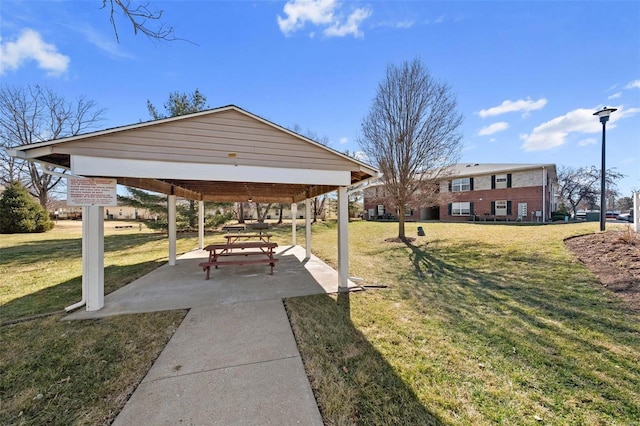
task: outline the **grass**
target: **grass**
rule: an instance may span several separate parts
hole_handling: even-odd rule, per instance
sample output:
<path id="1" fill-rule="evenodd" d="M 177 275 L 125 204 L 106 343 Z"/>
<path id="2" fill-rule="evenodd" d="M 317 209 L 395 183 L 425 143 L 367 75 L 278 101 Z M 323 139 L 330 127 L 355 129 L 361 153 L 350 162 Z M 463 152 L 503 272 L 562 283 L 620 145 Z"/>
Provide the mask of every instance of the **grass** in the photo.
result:
<path id="1" fill-rule="evenodd" d="M 28 425 L 33 424 L 110 424 L 185 316 L 186 311 L 180 311 L 133 315 L 96 320 L 65 322 L 63 308 L 81 299 L 81 229 L 73 223 L 60 221 L 60 226 L 44 234 L 26 234 L 0 235 L 0 324 L 0 383 L 0 424 Z M 138 230 L 115 230 L 108 222 L 105 226 L 105 292 L 109 293 L 166 262 L 168 244 L 165 236 Z M 198 244 L 194 236 L 184 235 L 177 240 L 178 252 L 189 251 Z M 13 323 L 18 320 L 39 315 L 31 320 Z"/>
<path id="2" fill-rule="evenodd" d="M 397 233 L 397 224 L 355 222 L 350 227 L 350 272 L 370 284 L 386 284 L 390 288 L 337 297 L 317 296 L 286 300 L 287 310 L 317 399 L 326 424 L 455 424 L 470 425 L 499 424 L 620 425 L 638 424 L 640 417 L 640 314 L 630 311 L 600 286 L 594 277 L 564 248 L 563 238 L 594 231 L 594 224 L 547 226 L 523 226 L 423 223 L 427 235 L 410 244 L 383 242 Z M 314 252 L 335 264 L 335 229 L 322 224 L 314 229 L 313 242 Z M 415 224 L 408 224 L 407 235 L 416 235 Z"/>
<path id="3" fill-rule="evenodd" d="M 366 284 L 385 284 L 389 288 L 336 296 L 313 296 L 286 300 L 286 306 L 325 424 L 427 424 L 486 425 L 490 424 L 619 425 L 639 424 L 640 412 L 640 318 L 599 286 L 596 279 L 564 249 L 563 238 L 595 231 L 594 223 L 553 226 L 524 226 L 422 223 L 427 235 L 410 244 L 384 242 L 397 233 L 397 223 L 350 223 L 350 274 L 362 277 Z M 46 234 L 0 235 L 0 323 L 0 410 L 0 424 L 109 424 L 134 390 L 187 312 L 181 311 L 133 315 L 96 320 L 65 322 L 61 310 L 81 298 L 80 229 L 57 228 Z M 105 290 L 109 293 L 165 262 L 168 249 L 166 237 L 145 231 L 110 229 L 108 222 L 105 240 Z M 336 266 L 336 224 L 320 223 L 313 226 L 313 252 Z M 180 235 L 177 252 L 189 251 L 198 244 L 195 235 Z M 273 229 L 275 242 L 287 244 L 290 228 Z M 407 235 L 416 235 L 416 224 L 407 224 Z M 51 314 L 12 324 L 18 319 L 47 313 Z M 297 237 L 304 245 L 304 230 Z M 218 237 L 207 236 L 208 243 Z"/>
<path id="4" fill-rule="evenodd" d="M 185 310 L 113 317 L 97 320 L 75 321 L 60 321 L 65 316 L 64 307 L 81 300 L 81 222 L 59 221 L 54 230 L 41 234 L 0 235 L 0 424 L 31 425 L 110 424 L 143 378 L 186 314 Z M 168 243 L 166 236 L 139 229 L 136 222 L 131 229 L 116 229 L 114 224 L 125 225 L 129 223 L 105 221 L 105 294 L 110 293 L 165 263 L 167 259 Z M 192 234 L 178 234 L 177 253 L 187 252 L 197 246 L 197 237 Z M 285 244 L 290 237 L 290 228 L 274 228 L 275 241 Z M 225 240 L 219 235 L 208 233 L 206 243 Z"/>

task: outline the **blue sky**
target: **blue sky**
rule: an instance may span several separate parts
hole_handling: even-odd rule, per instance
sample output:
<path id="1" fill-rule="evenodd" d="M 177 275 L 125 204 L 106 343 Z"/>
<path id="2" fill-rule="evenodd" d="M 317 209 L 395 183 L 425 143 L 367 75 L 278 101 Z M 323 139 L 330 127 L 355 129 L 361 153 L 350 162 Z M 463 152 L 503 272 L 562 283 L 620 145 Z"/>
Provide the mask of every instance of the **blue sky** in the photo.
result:
<path id="1" fill-rule="evenodd" d="M 148 120 L 147 99 L 160 108 L 172 91 L 192 93 L 197 87 L 207 98 L 211 108 L 232 104 L 289 128 L 296 125 L 328 139 L 333 149 L 356 151 L 361 121 L 366 114 L 387 66 L 419 57 L 437 79 L 448 82 L 458 99 L 460 112 L 465 115 L 462 162 L 553 163 L 570 166 L 600 166 L 601 124 L 591 114 L 604 106 L 618 107 L 607 126 L 607 164 L 628 176 L 617 185 L 624 195 L 630 196 L 632 189 L 640 190 L 640 1 L 574 2 L 352 1 L 149 1 L 150 7 L 164 10 L 162 22 L 175 28 L 176 37 L 191 41 L 158 42 L 134 35 L 125 19 L 116 16 L 120 38 L 117 44 L 107 9 L 100 9 L 102 0 L 68 1 L 3 1 L 0 5 L 0 79 L 10 85 L 44 84 L 70 100 L 84 95 L 106 110 L 103 129 Z"/>

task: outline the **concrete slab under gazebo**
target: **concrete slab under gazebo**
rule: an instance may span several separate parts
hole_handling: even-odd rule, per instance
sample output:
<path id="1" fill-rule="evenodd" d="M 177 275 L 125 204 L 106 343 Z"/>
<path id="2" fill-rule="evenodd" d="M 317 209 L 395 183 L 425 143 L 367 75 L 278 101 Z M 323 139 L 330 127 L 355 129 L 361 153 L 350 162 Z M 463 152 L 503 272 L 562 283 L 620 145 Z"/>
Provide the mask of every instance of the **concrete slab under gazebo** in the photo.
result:
<path id="1" fill-rule="evenodd" d="M 372 167 L 235 106 L 227 106 L 196 113 L 121 127 L 18 147 L 8 152 L 12 156 L 39 163 L 53 174 L 55 168 L 64 168 L 70 176 L 89 178 L 115 178 L 118 184 L 166 194 L 168 199 L 169 266 L 176 265 L 176 197 L 199 201 L 199 249 L 204 247 L 204 202 L 209 201 L 291 203 L 292 213 L 292 246 L 296 245 L 296 204 L 304 201 L 306 213 L 306 256 L 311 257 L 311 201 L 314 197 L 334 191 L 338 193 L 338 287 L 346 290 L 348 283 L 348 188 L 377 176 L 378 171 Z M 76 305 L 86 304 L 87 311 L 100 310 L 104 305 L 104 206 L 83 206 L 83 300 Z"/>

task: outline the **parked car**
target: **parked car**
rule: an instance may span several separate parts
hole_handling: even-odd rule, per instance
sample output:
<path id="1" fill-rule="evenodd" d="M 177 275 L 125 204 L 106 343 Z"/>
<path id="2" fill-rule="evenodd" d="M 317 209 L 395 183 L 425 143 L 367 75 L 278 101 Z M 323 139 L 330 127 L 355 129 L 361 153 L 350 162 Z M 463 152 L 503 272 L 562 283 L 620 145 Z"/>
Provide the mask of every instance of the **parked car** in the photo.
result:
<path id="1" fill-rule="evenodd" d="M 579 210 L 575 213 L 574 218 L 574 219 L 579 220 L 585 220 L 586 218 L 587 211 L 583 210 Z"/>
<path id="2" fill-rule="evenodd" d="M 606 218 L 609 218 L 614 219 L 622 213 L 619 211 L 607 211 L 605 215 Z"/>
<path id="3" fill-rule="evenodd" d="M 633 210 L 632 210 L 628 213 L 626 213 L 620 214 L 616 216 L 616 220 L 620 220 L 625 221 L 632 222 L 634 221 Z"/>

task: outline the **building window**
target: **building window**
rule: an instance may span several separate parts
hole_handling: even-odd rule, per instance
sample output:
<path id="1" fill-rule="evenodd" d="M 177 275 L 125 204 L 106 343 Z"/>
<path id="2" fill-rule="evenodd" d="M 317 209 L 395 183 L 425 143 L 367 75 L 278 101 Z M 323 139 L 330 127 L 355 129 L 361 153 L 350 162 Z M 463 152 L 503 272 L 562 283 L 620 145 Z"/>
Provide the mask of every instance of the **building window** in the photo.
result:
<path id="1" fill-rule="evenodd" d="M 471 209 L 470 202 L 455 202 L 451 204 L 451 215 L 454 216 L 469 216 L 471 213 Z"/>
<path id="2" fill-rule="evenodd" d="M 496 175 L 495 180 L 495 188 L 498 189 L 503 188 L 507 188 L 507 175 L 505 174 L 501 175 Z"/>
<path id="3" fill-rule="evenodd" d="M 457 179 L 453 179 L 452 181 L 451 190 L 453 192 L 470 191 L 471 189 L 471 178 L 461 178 Z"/>
<path id="4" fill-rule="evenodd" d="M 385 212 L 385 210 L 384 205 L 378 205 L 377 208 L 378 216 L 383 216 Z"/>
<path id="5" fill-rule="evenodd" d="M 508 173 L 509 174 L 493 175 L 491 177 L 491 189 L 495 189 L 510 188 L 512 187 L 512 174 Z"/>

